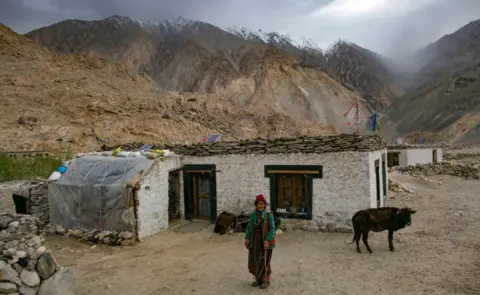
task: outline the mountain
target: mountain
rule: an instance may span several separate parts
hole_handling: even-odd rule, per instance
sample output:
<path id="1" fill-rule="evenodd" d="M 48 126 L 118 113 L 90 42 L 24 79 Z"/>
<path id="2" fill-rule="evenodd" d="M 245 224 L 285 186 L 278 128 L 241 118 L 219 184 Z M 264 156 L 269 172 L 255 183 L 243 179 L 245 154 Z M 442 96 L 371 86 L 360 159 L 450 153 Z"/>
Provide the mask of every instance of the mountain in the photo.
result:
<path id="1" fill-rule="evenodd" d="M 129 68 L 148 74 L 162 89 L 215 95 L 221 103 L 240 109 L 252 107 L 266 114 L 281 114 L 297 120 L 307 120 L 331 125 L 340 132 L 351 132 L 351 128 L 346 126 L 343 114 L 358 97 L 356 93 L 344 87 L 319 68 L 303 66 L 292 49 L 288 51 L 273 45 L 255 40 L 247 39 L 204 22 L 186 20 L 181 18 L 175 20 L 158 23 L 138 21 L 123 16 L 113 16 L 102 20 L 89 22 L 76 20 L 68 20 L 30 32 L 27 36 L 38 43 L 58 52 L 76 52 L 104 58 L 124 64 Z M 367 118 L 368 111 L 362 107 L 362 118 Z M 297 49 L 314 51 L 313 46 Z M 321 56 L 321 51 L 315 51 Z"/>
<path id="2" fill-rule="evenodd" d="M 298 59 L 301 66 L 316 69 L 327 73 L 333 78 L 347 88 L 357 92 L 361 96 L 365 99 L 370 109 L 381 110 L 390 104 L 395 99 L 403 94 L 403 90 L 395 81 L 396 76 L 388 66 L 389 60 L 378 54 L 347 41 L 343 40 L 339 40 L 324 52 L 313 40 L 302 38 L 300 42 L 294 41 L 290 36 L 280 34 L 276 32 L 265 32 L 261 30 L 256 31 L 243 27 L 232 27 L 227 29 L 230 32 L 245 39 L 259 42 L 271 45 L 293 54 Z"/>
<path id="3" fill-rule="evenodd" d="M 386 123 L 392 133 L 394 132 L 400 135 L 421 133 L 425 137 L 435 138 L 449 142 L 473 142 L 480 143 L 480 131 L 478 127 L 480 123 L 480 19 L 469 23 L 455 32 L 445 36 L 421 50 L 411 57 L 413 61 L 421 61 L 411 76 L 410 86 L 406 95 L 400 99 L 396 100 L 385 112 L 391 122 Z"/>
<path id="4" fill-rule="evenodd" d="M 136 72 L 121 64 L 79 53 L 57 53 L 37 44 L 27 37 L 17 34 L 0 23 L 0 86 L 2 90 L 0 97 L 0 123 L 4 130 L 0 136 L 2 147 L 10 150 L 37 149 L 57 149 L 75 151 L 88 151 L 99 147 L 92 134 L 93 124 L 109 146 L 131 141 L 167 143 L 181 143 L 199 141 L 207 133 L 223 133 L 225 139 L 263 138 L 336 133 L 335 126 L 328 123 L 330 119 L 344 127 L 343 116 L 336 114 L 338 108 L 344 110 L 356 99 L 355 95 L 344 88 L 326 75 L 309 70 L 296 70 L 281 53 L 269 52 L 264 59 L 259 61 L 258 67 L 264 70 L 264 84 L 273 88 L 258 87 L 257 91 L 280 92 L 282 87 L 296 88 L 297 94 L 288 98 L 276 98 L 263 93 L 248 103 L 242 103 L 229 99 L 232 95 L 234 86 L 241 90 L 249 86 L 247 81 L 236 80 L 231 83 L 239 83 L 219 93 L 180 92 L 163 90 L 146 74 Z M 79 24 L 85 26 L 86 22 L 70 21 L 66 27 L 70 30 Z M 319 120 L 295 119 L 295 114 L 299 117 L 317 116 Z M 131 34 L 131 39 L 144 40 L 145 35 Z M 317 91 L 324 91 L 329 99 L 319 98 Z M 85 41 L 96 44 L 93 37 Z M 302 83 L 313 88 L 300 88 Z M 58 34 L 62 34 L 62 30 L 57 30 Z M 96 50 L 103 50 L 100 45 Z"/>
<path id="5" fill-rule="evenodd" d="M 327 61 L 327 72 L 335 79 L 350 88 L 354 88 L 369 104 L 375 110 L 381 110 L 388 106 L 397 98 L 403 94 L 403 89 L 396 84 L 394 73 L 387 67 L 387 59 L 378 54 L 347 41 L 343 40 L 339 40 L 328 49 L 325 54 Z"/>

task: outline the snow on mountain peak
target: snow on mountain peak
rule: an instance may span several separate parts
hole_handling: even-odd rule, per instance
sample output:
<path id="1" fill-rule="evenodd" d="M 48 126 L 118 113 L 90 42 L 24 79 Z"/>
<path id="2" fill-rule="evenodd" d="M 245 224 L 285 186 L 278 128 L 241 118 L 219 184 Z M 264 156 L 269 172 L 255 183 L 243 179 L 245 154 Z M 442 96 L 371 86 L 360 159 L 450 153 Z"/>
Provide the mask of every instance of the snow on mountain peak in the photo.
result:
<path id="1" fill-rule="evenodd" d="M 266 32 L 259 29 L 255 31 L 251 29 L 240 26 L 232 26 L 227 28 L 226 27 L 226 31 L 244 39 L 251 40 L 260 41 L 269 44 L 297 47 L 298 48 L 311 51 L 317 51 L 322 52 L 321 48 L 317 44 L 316 42 L 308 38 L 302 37 L 298 40 L 296 40 L 287 34 L 282 34 L 275 32 Z"/>

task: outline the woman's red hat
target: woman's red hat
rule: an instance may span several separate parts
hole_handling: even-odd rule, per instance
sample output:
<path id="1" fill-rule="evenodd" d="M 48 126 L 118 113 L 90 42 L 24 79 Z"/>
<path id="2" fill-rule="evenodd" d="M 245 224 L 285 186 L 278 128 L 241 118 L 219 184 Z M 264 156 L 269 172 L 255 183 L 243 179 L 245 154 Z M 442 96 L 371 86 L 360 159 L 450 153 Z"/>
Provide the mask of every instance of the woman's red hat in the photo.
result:
<path id="1" fill-rule="evenodd" d="M 264 202 L 266 205 L 266 201 L 263 195 L 261 194 L 260 194 L 256 196 L 255 205 L 260 201 Z"/>

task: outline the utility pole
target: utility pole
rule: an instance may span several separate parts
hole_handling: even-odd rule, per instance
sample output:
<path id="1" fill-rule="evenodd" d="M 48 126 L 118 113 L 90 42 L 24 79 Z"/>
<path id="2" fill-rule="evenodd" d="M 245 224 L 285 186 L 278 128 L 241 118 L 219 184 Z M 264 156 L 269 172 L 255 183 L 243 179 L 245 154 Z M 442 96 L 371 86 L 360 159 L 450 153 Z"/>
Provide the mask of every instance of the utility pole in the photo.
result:
<path id="1" fill-rule="evenodd" d="M 356 125 L 356 135 L 360 135 L 360 127 L 359 110 L 359 99 L 357 95 L 356 102 L 356 123 L 355 121 Z"/>

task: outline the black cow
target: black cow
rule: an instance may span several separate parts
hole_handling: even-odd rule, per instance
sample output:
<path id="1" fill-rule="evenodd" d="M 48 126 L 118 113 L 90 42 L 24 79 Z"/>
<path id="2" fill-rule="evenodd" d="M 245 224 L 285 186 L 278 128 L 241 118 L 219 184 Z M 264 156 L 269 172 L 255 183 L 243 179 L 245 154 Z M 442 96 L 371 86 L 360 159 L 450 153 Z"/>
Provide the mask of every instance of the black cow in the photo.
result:
<path id="1" fill-rule="evenodd" d="M 393 240 L 393 232 L 411 225 L 411 215 L 417 212 L 407 207 L 402 208 L 390 207 L 385 207 L 381 208 L 376 208 L 361 210 L 354 214 L 352 218 L 352 222 L 354 230 L 354 235 L 351 245 L 355 240 L 357 248 L 357 252 L 361 253 L 359 245 L 360 237 L 370 254 L 372 251 L 368 243 L 368 235 L 369 231 L 378 232 L 388 230 L 388 239 L 390 251 L 394 251 Z"/>

